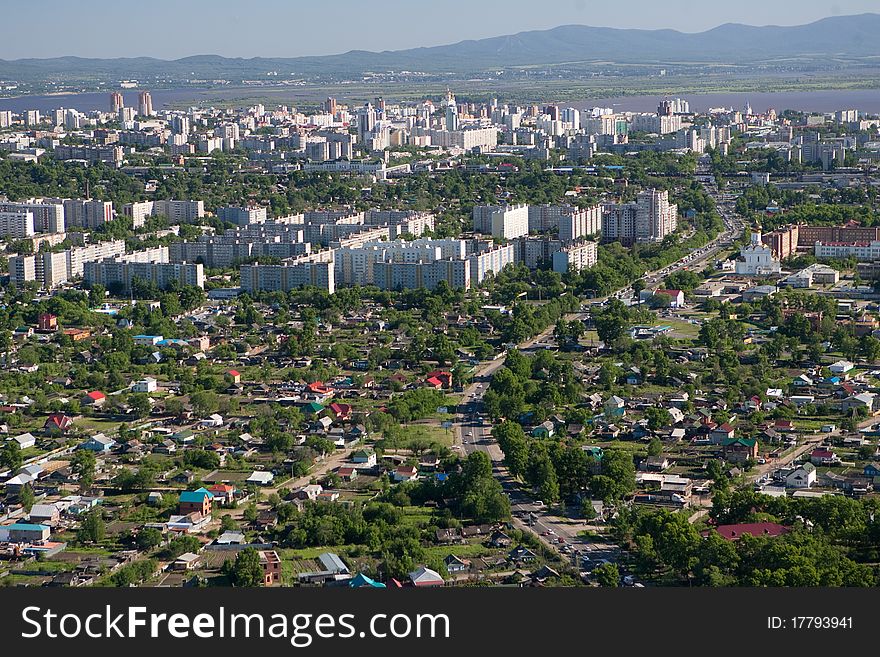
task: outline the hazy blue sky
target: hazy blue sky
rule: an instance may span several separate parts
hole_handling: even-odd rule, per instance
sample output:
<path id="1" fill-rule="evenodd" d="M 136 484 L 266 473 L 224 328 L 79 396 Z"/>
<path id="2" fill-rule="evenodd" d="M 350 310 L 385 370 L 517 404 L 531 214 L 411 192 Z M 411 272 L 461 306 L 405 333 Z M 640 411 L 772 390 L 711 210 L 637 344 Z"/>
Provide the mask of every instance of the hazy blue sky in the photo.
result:
<path id="1" fill-rule="evenodd" d="M 20 0 L 1 3 L 0 20 L 4 26 L 0 47 L 0 59 L 72 55 L 93 57 L 152 56 L 171 59 L 194 54 L 216 54 L 239 57 L 320 55 L 345 52 L 353 49 L 386 50 L 435 45 L 571 24 L 648 29 L 669 28 L 687 32 L 702 31 L 729 21 L 757 25 L 792 25 L 810 22 L 827 16 L 880 11 L 878 0 L 738 0 L 722 3 L 711 0 L 515 0 L 266 0 L 149 0 L 143 3 L 124 0 L 41 0 L 37 3 Z"/>

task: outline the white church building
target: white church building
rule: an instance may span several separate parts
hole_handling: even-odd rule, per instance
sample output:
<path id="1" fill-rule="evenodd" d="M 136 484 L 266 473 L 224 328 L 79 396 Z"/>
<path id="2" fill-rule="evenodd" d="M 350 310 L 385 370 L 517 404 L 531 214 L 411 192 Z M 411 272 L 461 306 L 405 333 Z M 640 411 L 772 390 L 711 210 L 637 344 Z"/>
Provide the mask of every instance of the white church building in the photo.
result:
<path id="1" fill-rule="evenodd" d="M 735 271 L 737 275 L 758 276 L 765 276 L 782 273 L 781 261 L 775 258 L 770 247 L 762 243 L 762 237 L 760 228 L 756 227 L 751 230 L 750 243 L 741 249 L 740 255 L 735 264 Z"/>

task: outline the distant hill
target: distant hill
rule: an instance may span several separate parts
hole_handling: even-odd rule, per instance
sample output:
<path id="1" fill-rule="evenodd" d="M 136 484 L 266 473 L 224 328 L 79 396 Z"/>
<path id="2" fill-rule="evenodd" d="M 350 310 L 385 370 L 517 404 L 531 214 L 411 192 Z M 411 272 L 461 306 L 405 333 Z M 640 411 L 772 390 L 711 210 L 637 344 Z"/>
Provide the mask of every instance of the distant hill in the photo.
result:
<path id="1" fill-rule="evenodd" d="M 601 61 L 624 63 L 682 62 L 687 63 L 757 63 L 765 59 L 796 58 L 857 58 L 880 55 L 880 13 L 826 18 L 806 25 L 786 27 L 726 24 L 701 33 L 684 33 L 673 30 L 635 30 L 573 25 L 432 47 L 380 52 L 355 51 L 331 56 L 287 58 L 229 58 L 213 55 L 199 55 L 171 61 L 149 58 L 89 59 L 74 57 L 40 59 L 0 60 L 0 78 L 40 77 L 47 75 L 143 77 L 158 75 L 165 77 L 198 78 L 264 76 L 270 70 L 284 76 L 347 75 L 371 71 L 406 70 L 433 73 L 464 73 L 518 66 Z"/>

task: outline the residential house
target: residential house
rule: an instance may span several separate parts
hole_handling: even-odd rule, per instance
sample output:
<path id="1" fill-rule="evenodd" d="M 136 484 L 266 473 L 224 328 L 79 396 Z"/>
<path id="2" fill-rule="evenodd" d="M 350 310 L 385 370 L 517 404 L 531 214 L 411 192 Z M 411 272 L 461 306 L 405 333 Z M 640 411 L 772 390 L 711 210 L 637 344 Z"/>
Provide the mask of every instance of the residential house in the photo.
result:
<path id="1" fill-rule="evenodd" d="M 73 418 L 61 413 L 56 413 L 49 416 L 44 423 L 43 430 L 47 435 L 59 434 L 57 433 L 64 434 L 71 430 L 73 423 Z"/>
<path id="2" fill-rule="evenodd" d="M 274 476 L 271 472 L 265 471 L 260 471 L 254 470 L 246 480 L 247 483 L 251 483 L 262 486 L 268 485 L 274 480 Z"/>
<path id="3" fill-rule="evenodd" d="M 418 474 L 418 468 L 415 466 L 409 466 L 401 465 L 403 466 L 398 466 L 392 475 L 393 481 L 398 482 L 409 481 L 417 478 Z"/>
<path id="4" fill-rule="evenodd" d="M 361 448 L 352 453 L 351 457 L 351 461 L 364 467 L 374 467 L 377 462 L 376 452 L 370 448 Z"/>
<path id="5" fill-rule="evenodd" d="M 604 412 L 607 417 L 621 417 L 625 415 L 625 408 L 626 404 L 625 400 L 613 394 L 604 404 Z"/>
<path id="6" fill-rule="evenodd" d="M 743 438 L 741 437 L 728 439 L 723 442 L 723 454 L 726 461 L 733 463 L 742 463 L 749 460 L 753 460 L 757 459 L 759 449 L 757 440 L 753 438 Z"/>
<path id="7" fill-rule="evenodd" d="M 533 437 L 542 438 L 551 438 L 555 433 L 555 427 L 553 421 L 547 420 L 533 429 L 532 434 Z"/>
<path id="8" fill-rule="evenodd" d="M 845 374 L 849 372 L 854 368 L 854 364 L 852 362 L 845 360 L 839 360 L 829 366 L 829 370 L 834 374 L 840 375 Z"/>
<path id="9" fill-rule="evenodd" d="M 15 441 L 18 445 L 19 449 L 23 450 L 30 448 L 35 447 L 36 443 L 36 438 L 30 433 L 24 433 L 17 436 L 7 438 L 7 441 Z"/>
<path id="10" fill-rule="evenodd" d="M 515 563 L 529 563 L 533 562 L 537 559 L 537 555 L 532 551 L 524 546 L 518 545 L 508 553 L 508 560 Z"/>
<path id="11" fill-rule="evenodd" d="M 828 466 L 836 464 L 840 462 L 840 457 L 831 450 L 822 448 L 815 448 L 810 455 L 810 461 L 813 465 L 820 466 Z"/>
<path id="12" fill-rule="evenodd" d="M 843 412 L 848 413 L 855 409 L 865 409 L 869 415 L 875 414 L 878 406 L 877 401 L 877 396 L 875 393 L 866 392 L 851 396 L 841 401 L 840 407 Z"/>
<path id="13" fill-rule="evenodd" d="M 424 566 L 422 566 L 409 574 L 410 580 L 412 585 L 419 588 L 430 587 L 443 586 L 445 582 L 442 576 L 435 571 Z"/>
<path id="14" fill-rule="evenodd" d="M 341 466 L 337 471 L 338 476 L 344 481 L 348 482 L 352 481 L 357 478 L 358 474 L 358 470 L 356 468 L 349 466 Z"/>
<path id="15" fill-rule="evenodd" d="M 811 463 L 805 463 L 788 474 L 785 478 L 785 483 L 787 488 L 791 488 L 804 489 L 809 488 L 816 483 L 817 477 L 816 467 Z"/>
<path id="16" fill-rule="evenodd" d="M 470 569 L 471 563 L 470 561 L 462 559 L 454 554 L 448 554 L 444 560 L 444 564 L 447 571 L 450 575 L 465 572 Z"/>
<path id="17" fill-rule="evenodd" d="M 152 377 L 145 377 L 138 381 L 134 382 L 131 387 L 132 392 L 137 393 L 144 393 L 148 394 L 156 391 L 158 387 L 158 383 L 156 379 Z"/>
<path id="18" fill-rule="evenodd" d="M 99 433 L 89 438 L 78 446 L 78 449 L 84 449 L 98 453 L 106 453 L 112 450 L 116 443 L 114 439 L 108 437 L 101 433 Z"/>
<path id="19" fill-rule="evenodd" d="M 281 583 L 281 560 L 277 552 L 273 550 L 259 550 L 260 563 L 263 574 L 263 586 L 272 586 Z"/>
<path id="20" fill-rule="evenodd" d="M 723 445 L 725 441 L 732 440 L 734 437 L 734 429 L 729 423 L 724 423 L 710 430 L 709 437 L 712 444 Z"/>
<path id="21" fill-rule="evenodd" d="M 179 503 L 179 513 L 185 515 L 196 512 L 204 516 L 210 516 L 212 512 L 212 507 L 214 495 L 208 490 L 203 487 L 193 491 L 185 491 L 180 494 Z"/>

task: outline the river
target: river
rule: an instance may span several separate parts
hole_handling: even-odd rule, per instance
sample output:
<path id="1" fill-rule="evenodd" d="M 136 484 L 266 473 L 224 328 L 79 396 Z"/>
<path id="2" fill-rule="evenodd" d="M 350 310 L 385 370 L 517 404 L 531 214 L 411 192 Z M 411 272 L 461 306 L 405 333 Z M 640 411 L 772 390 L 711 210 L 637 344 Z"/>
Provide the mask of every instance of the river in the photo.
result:
<path id="1" fill-rule="evenodd" d="M 880 114 L 880 89 L 851 89 L 847 90 L 825 90 L 794 92 L 735 92 L 692 94 L 670 94 L 670 98 L 678 96 L 688 101 L 692 111 L 701 112 L 714 107 L 733 107 L 741 110 L 748 102 L 755 112 L 762 113 L 771 107 L 780 112 L 785 109 L 819 112 L 831 112 L 842 109 L 857 109 L 864 113 Z M 244 88 L 208 89 L 184 88 L 151 91 L 154 108 L 161 109 L 168 106 L 199 105 L 216 100 L 258 95 L 264 97 L 278 99 L 278 103 L 291 105 L 303 99 L 304 89 L 268 87 L 242 89 Z M 60 108 L 72 108 L 84 112 L 98 110 L 109 111 L 110 91 L 60 95 L 40 95 L 11 98 L 0 98 L 0 110 L 10 110 L 17 113 L 34 109 L 46 112 Z M 611 107 L 618 111 L 654 112 L 663 96 L 658 94 L 588 99 L 571 104 L 581 109 L 588 109 L 596 106 Z M 123 94 L 126 106 L 137 107 L 139 90 L 124 90 Z"/>

